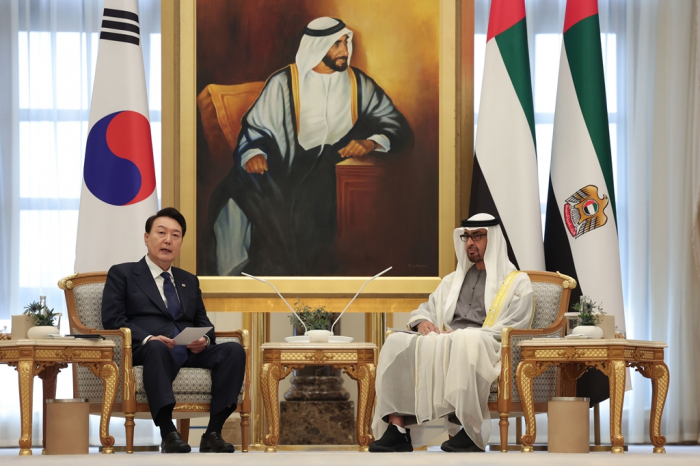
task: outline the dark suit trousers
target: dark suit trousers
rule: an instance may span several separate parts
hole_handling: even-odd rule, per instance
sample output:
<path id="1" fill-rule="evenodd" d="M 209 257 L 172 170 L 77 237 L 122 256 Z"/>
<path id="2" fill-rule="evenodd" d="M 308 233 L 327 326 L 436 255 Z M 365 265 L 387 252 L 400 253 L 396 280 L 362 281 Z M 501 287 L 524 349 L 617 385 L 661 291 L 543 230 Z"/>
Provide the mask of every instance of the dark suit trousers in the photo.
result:
<path id="1" fill-rule="evenodd" d="M 229 405 L 236 405 L 244 378 L 246 358 L 245 351 L 240 344 L 233 342 L 210 345 L 200 353 L 195 354 L 188 350 L 188 359 L 182 367 L 211 369 L 212 395 L 210 413 L 215 414 L 220 412 Z M 170 351 L 164 343 L 152 340 L 138 348 L 133 356 L 134 365 L 144 365 L 143 373 L 144 385 L 153 420 L 161 408 L 175 403 L 172 386 L 180 367 Z"/>

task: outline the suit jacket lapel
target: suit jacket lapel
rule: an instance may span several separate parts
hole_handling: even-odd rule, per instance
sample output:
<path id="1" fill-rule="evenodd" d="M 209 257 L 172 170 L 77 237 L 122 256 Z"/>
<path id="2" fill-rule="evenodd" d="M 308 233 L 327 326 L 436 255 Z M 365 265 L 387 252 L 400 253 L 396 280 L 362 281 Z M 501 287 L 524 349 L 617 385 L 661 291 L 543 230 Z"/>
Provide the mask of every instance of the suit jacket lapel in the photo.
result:
<path id="1" fill-rule="evenodd" d="M 162 312 L 171 317 L 171 315 L 167 309 L 158 289 L 154 279 L 148 266 L 146 263 L 144 258 L 142 258 L 134 269 L 135 279 L 136 284 L 144 293 Z"/>
<path id="2" fill-rule="evenodd" d="M 187 314 L 188 308 L 187 304 L 188 302 L 188 290 L 184 284 L 179 269 L 173 267 L 172 270 L 176 289 L 179 296 L 182 312 L 183 316 Z"/>

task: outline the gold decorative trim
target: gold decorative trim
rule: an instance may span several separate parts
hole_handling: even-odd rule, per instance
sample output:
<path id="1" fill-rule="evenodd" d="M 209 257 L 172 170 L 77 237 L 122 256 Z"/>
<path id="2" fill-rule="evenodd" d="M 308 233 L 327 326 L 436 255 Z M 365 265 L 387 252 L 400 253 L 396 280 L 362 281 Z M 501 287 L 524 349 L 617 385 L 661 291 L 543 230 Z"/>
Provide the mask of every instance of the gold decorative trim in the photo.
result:
<path id="1" fill-rule="evenodd" d="M 303 363 L 307 361 L 323 362 L 330 361 L 358 362 L 357 352 L 331 352 L 318 349 L 313 352 L 296 352 L 282 351 L 280 355 L 280 359 L 282 363 Z"/>
<path id="2" fill-rule="evenodd" d="M 510 334 L 513 330 L 513 327 L 506 327 L 502 329 L 501 340 L 501 344 L 502 348 L 506 348 L 510 347 Z"/>
<path id="3" fill-rule="evenodd" d="M 175 412 L 183 412 L 187 411 L 188 412 L 192 411 L 199 412 L 210 411 L 210 404 L 177 404 L 173 410 Z"/>
<path id="4" fill-rule="evenodd" d="M 62 278 L 58 281 L 58 287 L 64 291 L 68 290 L 72 290 L 74 287 L 72 280 L 76 278 L 79 274 L 80 273 L 76 273 Z"/>
<path id="5" fill-rule="evenodd" d="M 351 117 L 353 126 L 357 122 L 358 116 L 358 94 L 357 89 L 358 85 L 357 82 L 357 78 L 354 72 L 351 67 L 348 67 L 347 70 L 350 80 L 351 92 Z"/>
<path id="6" fill-rule="evenodd" d="M 502 352 L 503 356 L 502 361 L 502 374 L 503 380 L 498 382 L 499 391 L 502 384 L 503 386 L 503 399 L 507 401 L 510 397 L 509 391 L 510 383 L 510 362 L 509 351 L 505 351 L 507 352 Z"/>
<path id="7" fill-rule="evenodd" d="M 563 274 L 558 271 L 556 272 L 559 277 L 563 279 L 562 286 L 562 288 L 567 289 L 572 289 L 576 288 L 577 284 L 576 280 L 573 278 L 567 275 Z"/>
<path id="8" fill-rule="evenodd" d="M 298 68 L 295 62 L 289 65 L 292 84 L 292 91 L 293 99 L 295 110 L 295 117 L 297 134 L 300 134 L 300 102 L 299 75 Z"/>
<path id="9" fill-rule="evenodd" d="M 19 357 L 19 350 L 0 350 L 0 360 L 5 359 L 18 359 Z"/>

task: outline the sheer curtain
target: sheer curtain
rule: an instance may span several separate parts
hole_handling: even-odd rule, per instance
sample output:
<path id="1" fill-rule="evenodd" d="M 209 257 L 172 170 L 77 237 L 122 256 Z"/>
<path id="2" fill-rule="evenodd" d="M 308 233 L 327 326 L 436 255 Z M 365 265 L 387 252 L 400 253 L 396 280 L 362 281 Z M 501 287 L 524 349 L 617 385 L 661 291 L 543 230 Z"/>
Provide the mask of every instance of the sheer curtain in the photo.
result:
<path id="1" fill-rule="evenodd" d="M 0 157 L 2 161 L 0 181 L 0 329 L 9 323 L 10 315 L 21 313 L 25 305 L 45 294 L 49 307 L 66 314 L 64 296 L 56 284 L 60 278 L 73 272 L 78 211 L 89 107 L 103 5 L 103 0 L 3 0 L 0 4 L 0 91 Z M 160 186 L 160 48 L 160 2 L 156 0 L 139 0 L 139 15 L 148 89 L 158 188 Z M 0 368 L 0 446 L 16 446 L 20 433 L 20 426 L 16 371 L 6 366 Z M 41 442 L 41 384 L 35 382 L 33 437 L 35 446 Z M 70 368 L 59 374 L 57 398 L 72 398 L 72 385 Z M 150 421 L 137 421 L 137 436 L 142 443 L 158 443 Z M 118 442 L 124 443 L 123 420 L 115 419 L 110 430 Z M 91 428 L 91 443 L 100 444 L 96 425 Z M 67 324 L 62 322 L 62 332 L 67 332 Z"/>
<path id="2" fill-rule="evenodd" d="M 628 13 L 629 73 L 627 80 L 630 148 L 625 165 L 627 184 L 622 196 L 626 201 L 620 232 L 621 241 L 627 249 L 623 267 L 627 272 L 625 279 L 626 311 L 629 316 L 628 337 L 664 341 L 670 346 L 665 355 L 671 378 L 661 429 L 668 442 L 697 442 L 700 435 L 700 403 L 698 398 L 700 351 L 697 341 L 700 330 L 700 275 L 694 259 L 691 235 L 697 231 L 697 200 L 700 184 L 698 133 L 700 129 L 700 80 L 698 50 L 698 6 L 691 0 L 670 2 L 632 2 Z M 625 402 L 630 408 L 625 414 L 629 420 L 628 441 L 647 442 L 651 386 L 637 374 L 633 392 L 627 394 Z"/>
<path id="3" fill-rule="evenodd" d="M 693 258 L 700 255 L 700 240 L 698 218 L 700 203 L 700 68 L 698 42 L 698 6 L 690 0 L 675 2 L 598 0 L 616 193 L 627 338 L 665 341 L 670 345 L 665 359 L 671 373 L 670 387 L 663 418 L 662 433 L 669 442 L 697 441 L 700 434 L 700 404 L 697 394 L 700 378 L 696 369 L 700 363 L 700 348 L 696 343 L 700 328 L 700 275 Z M 541 203 L 543 216 L 546 201 L 554 108 L 566 0 L 526 0 L 527 20 L 534 100 Z M 648 428 L 652 384 L 634 371 L 632 377 L 634 390 L 626 393 L 623 432 L 629 443 L 649 443 Z M 475 15 L 475 114 L 478 110 L 490 1 L 477 0 Z M 603 441 L 609 437 L 608 402 L 601 404 L 601 432 Z M 546 416 L 538 417 L 538 440 L 546 441 Z M 697 242 L 693 251 L 692 234 Z"/>

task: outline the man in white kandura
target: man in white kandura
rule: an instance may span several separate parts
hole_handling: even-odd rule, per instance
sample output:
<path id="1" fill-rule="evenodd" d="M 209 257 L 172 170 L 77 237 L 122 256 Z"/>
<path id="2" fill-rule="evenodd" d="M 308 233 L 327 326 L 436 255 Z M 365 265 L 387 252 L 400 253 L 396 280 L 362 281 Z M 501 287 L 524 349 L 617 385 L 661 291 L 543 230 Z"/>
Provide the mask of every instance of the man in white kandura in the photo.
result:
<path id="1" fill-rule="evenodd" d="M 446 429 L 453 437 L 442 444 L 442 450 L 450 452 L 483 452 L 491 432 L 490 417 L 487 403 L 491 385 L 500 373 L 501 330 L 506 327 L 529 328 L 533 315 L 533 289 L 527 273 L 519 272 L 508 259 L 506 243 L 497 218 L 487 214 L 478 214 L 462 222 L 462 227 L 454 230 L 454 242 L 458 263 L 456 271 L 445 277 L 428 301 L 412 312 L 408 325 L 420 335 L 399 332 L 389 336 L 379 356 L 376 384 L 377 402 L 372 428 L 379 439 L 369 445 L 369 452 L 413 452 L 413 445 L 425 445 L 428 440 L 422 427 L 425 423 L 443 418 Z M 407 425 L 414 425 L 412 437 Z"/>

